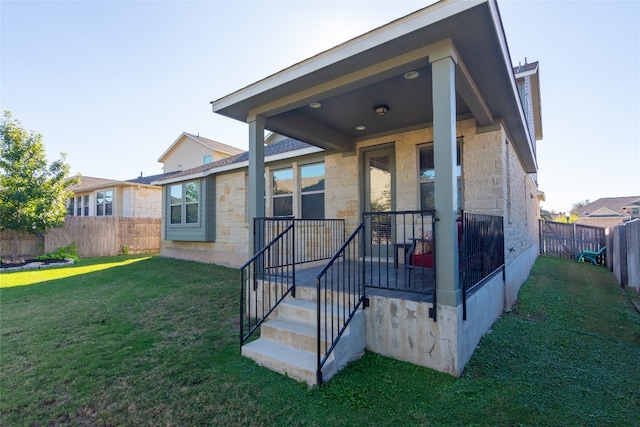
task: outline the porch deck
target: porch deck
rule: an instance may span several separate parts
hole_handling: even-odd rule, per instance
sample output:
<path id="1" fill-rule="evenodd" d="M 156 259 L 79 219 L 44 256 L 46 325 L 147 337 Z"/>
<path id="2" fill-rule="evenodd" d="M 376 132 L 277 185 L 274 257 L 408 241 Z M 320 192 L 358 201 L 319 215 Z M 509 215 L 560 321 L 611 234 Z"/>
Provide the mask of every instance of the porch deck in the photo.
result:
<path id="1" fill-rule="evenodd" d="M 392 262 L 381 262 L 377 260 L 360 262 L 339 260 L 336 264 L 338 271 L 343 271 L 345 275 L 357 268 L 364 274 L 364 281 L 367 295 L 373 295 L 397 298 L 414 301 L 427 302 L 433 302 L 433 290 L 435 282 L 433 268 L 415 268 L 407 269 L 404 264 L 400 264 L 396 268 Z M 305 287 L 317 287 L 316 277 L 325 265 L 324 261 L 296 265 L 295 285 Z"/>

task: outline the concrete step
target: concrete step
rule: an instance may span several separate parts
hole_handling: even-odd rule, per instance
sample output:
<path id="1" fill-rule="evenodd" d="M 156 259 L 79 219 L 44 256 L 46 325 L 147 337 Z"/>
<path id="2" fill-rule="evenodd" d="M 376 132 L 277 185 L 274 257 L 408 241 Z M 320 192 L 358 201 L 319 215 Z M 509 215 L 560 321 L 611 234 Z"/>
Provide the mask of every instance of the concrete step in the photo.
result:
<path id="1" fill-rule="evenodd" d="M 288 346 L 311 352 L 317 352 L 317 331 L 316 322 L 312 323 L 300 321 L 294 318 L 280 316 L 280 317 L 265 322 L 261 327 L 261 338 L 266 338 Z M 331 329 L 327 330 L 328 340 L 325 336 L 325 329 L 321 328 L 321 348 L 326 349 L 330 347 L 332 339 Z M 334 328 L 333 337 L 337 336 L 339 331 L 337 325 Z M 342 338 L 348 337 L 348 326 Z"/>
<path id="2" fill-rule="evenodd" d="M 317 356 L 317 352 L 311 352 L 298 349 L 261 337 L 262 338 L 244 345 L 242 348 L 242 355 L 253 360 L 258 364 L 274 371 L 286 375 L 299 381 L 305 381 L 309 386 L 316 385 Z M 327 379 L 335 374 L 335 361 L 329 358 L 323 368 L 323 378 Z"/>
<path id="3" fill-rule="evenodd" d="M 288 298 L 279 305 L 274 317 L 261 324 L 261 338 L 242 347 L 242 354 L 262 366 L 312 385 L 316 383 L 317 355 L 317 303 L 312 299 Z M 363 310 L 358 310 L 323 367 L 323 380 L 327 381 L 351 360 L 358 358 L 363 354 L 365 342 L 364 315 Z M 321 351 L 325 352 L 331 345 L 348 313 L 330 304 L 320 306 L 323 311 L 322 317 L 324 321 L 324 309 L 329 313 L 328 320 L 333 332 L 323 327 L 321 331 Z"/>
<path id="4" fill-rule="evenodd" d="M 314 300 L 297 297 L 299 298 L 289 298 L 282 302 L 277 309 L 277 316 L 295 319 L 301 322 L 305 322 L 317 324 L 317 302 Z M 326 320 L 330 323 L 333 316 L 333 323 L 336 324 L 343 322 L 349 315 L 349 311 L 347 307 L 330 304 L 326 304 L 322 303 L 320 308 L 321 310 L 321 317 L 324 322 L 324 314 L 326 311 L 329 315 Z"/>

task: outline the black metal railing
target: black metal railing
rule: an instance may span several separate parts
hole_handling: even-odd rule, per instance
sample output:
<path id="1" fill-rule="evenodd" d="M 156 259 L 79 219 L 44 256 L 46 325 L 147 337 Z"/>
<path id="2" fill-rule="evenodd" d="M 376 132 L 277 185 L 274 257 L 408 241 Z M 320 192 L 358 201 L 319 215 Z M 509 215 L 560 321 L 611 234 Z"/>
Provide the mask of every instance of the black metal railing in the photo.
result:
<path id="1" fill-rule="evenodd" d="M 322 384 L 322 369 L 355 314 L 361 305 L 367 306 L 366 301 L 363 264 L 360 260 L 365 251 L 364 240 L 364 223 L 362 223 L 333 256 L 317 276 L 317 365 L 316 378 L 318 387 Z"/>
<path id="2" fill-rule="evenodd" d="M 504 271 L 505 260 L 504 253 L 504 238 L 503 217 L 471 212 L 462 212 L 462 236 L 460 248 L 460 285 L 462 290 L 463 308 L 463 319 L 466 320 L 466 301 L 468 293 L 480 287 L 487 279 L 500 270 Z"/>
<path id="3" fill-rule="evenodd" d="M 366 282 L 368 287 L 405 291 L 426 294 L 433 294 L 435 300 L 435 244 L 434 211 L 393 211 L 391 212 L 364 212 L 362 216 L 365 227 L 366 240 L 364 245 L 367 253 L 365 264 Z"/>
<path id="4" fill-rule="evenodd" d="M 293 250 L 295 241 L 295 227 L 292 223 L 281 231 L 263 247 L 248 261 L 241 268 L 240 327 L 240 344 L 243 345 L 273 311 L 280 302 L 289 294 L 295 297 L 295 250 Z M 249 332 L 244 334 L 247 327 Z"/>
<path id="5" fill-rule="evenodd" d="M 291 225 L 296 228 L 295 261 L 299 264 L 330 259 L 345 241 L 346 233 L 344 219 L 299 219 L 292 217 L 275 217 L 273 218 L 255 218 L 254 223 L 254 252 L 256 252 L 263 246 L 263 242 L 269 241 L 283 230 Z"/>

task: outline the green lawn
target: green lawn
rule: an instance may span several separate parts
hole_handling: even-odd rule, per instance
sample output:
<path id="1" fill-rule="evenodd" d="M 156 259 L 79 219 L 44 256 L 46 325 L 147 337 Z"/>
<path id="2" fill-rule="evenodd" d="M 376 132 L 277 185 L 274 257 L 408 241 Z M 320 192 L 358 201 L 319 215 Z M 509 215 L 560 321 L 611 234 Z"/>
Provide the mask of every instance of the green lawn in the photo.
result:
<path id="1" fill-rule="evenodd" d="M 640 317 L 628 300 L 639 296 L 619 288 L 612 275 L 601 267 L 540 257 L 529 280 L 522 287 L 517 305 L 496 322 L 491 332 L 484 337 L 461 379 L 370 353 L 350 365 L 325 386 L 313 389 L 260 367 L 238 355 L 239 271 L 211 265 L 152 257 L 119 257 L 87 260 L 69 268 L 0 274 L 0 425 L 218 425 L 222 426 L 281 425 L 287 426 L 418 425 L 554 425 L 640 425 Z"/>

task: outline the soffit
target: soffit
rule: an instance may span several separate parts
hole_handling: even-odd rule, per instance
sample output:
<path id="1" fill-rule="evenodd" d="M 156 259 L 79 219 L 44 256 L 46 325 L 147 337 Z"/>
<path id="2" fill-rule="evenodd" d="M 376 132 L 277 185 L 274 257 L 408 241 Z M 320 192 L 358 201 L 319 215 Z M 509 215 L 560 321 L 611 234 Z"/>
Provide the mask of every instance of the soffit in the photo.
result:
<path id="1" fill-rule="evenodd" d="M 459 118 L 476 117 L 480 126 L 487 126 L 491 120 L 502 120 L 528 172 L 535 172 L 537 167 L 519 99 L 498 10 L 494 2 L 463 2 L 443 1 L 382 27 L 213 102 L 214 112 L 245 122 L 254 116 L 264 117 L 266 129 L 327 149 L 351 151 L 357 140 L 414 127 L 429 125 L 433 119 L 430 55 L 434 47 L 446 40 L 450 41 L 457 51 L 459 59 L 456 69 L 456 112 Z M 379 104 L 389 105 L 389 114 L 377 116 L 372 108 Z M 415 80 L 404 79 L 404 73 L 415 70 L 421 73 Z M 309 108 L 309 102 L 321 102 L 321 109 Z M 478 114 L 478 105 L 485 105 L 488 114 Z M 469 79 L 475 91 L 464 90 Z M 362 132 L 355 129 L 360 125 L 367 127 Z"/>

